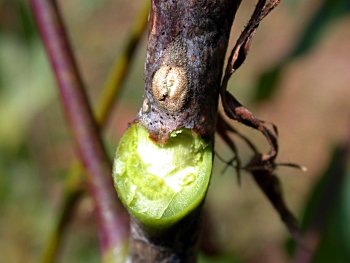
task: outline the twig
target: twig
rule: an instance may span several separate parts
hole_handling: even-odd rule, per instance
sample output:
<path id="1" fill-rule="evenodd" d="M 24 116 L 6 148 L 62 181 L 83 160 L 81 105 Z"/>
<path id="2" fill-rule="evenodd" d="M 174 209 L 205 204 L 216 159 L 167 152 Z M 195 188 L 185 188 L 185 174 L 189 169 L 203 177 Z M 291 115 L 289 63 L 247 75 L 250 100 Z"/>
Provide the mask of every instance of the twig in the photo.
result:
<path id="1" fill-rule="evenodd" d="M 126 244 L 128 235 L 128 231 L 127 222 L 124 211 L 118 202 L 116 196 L 113 186 L 111 175 L 111 166 L 99 135 L 97 127 L 94 121 L 82 81 L 77 68 L 56 2 L 44 0 L 31 0 L 31 7 L 42 38 L 57 81 L 68 124 L 70 128 L 75 142 L 78 155 L 85 169 L 88 173 L 88 187 L 91 195 L 95 202 L 95 212 L 98 226 L 100 241 L 100 245 L 104 259 L 108 258 L 116 261 L 120 260 L 122 251 Z"/>
<path id="2" fill-rule="evenodd" d="M 129 66 L 136 52 L 136 48 L 140 41 L 147 24 L 147 16 L 150 4 L 147 0 L 132 28 L 121 55 L 116 60 L 115 64 L 108 77 L 109 81 L 105 84 L 102 95 L 97 105 L 96 114 L 96 122 L 102 129 L 107 125 L 108 116 L 116 102 L 117 98 L 121 91 L 121 87 L 130 68 Z M 68 187 L 65 187 L 65 191 L 62 208 L 59 212 L 57 222 L 55 222 L 53 229 L 46 247 L 45 246 L 42 262 L 45 263 L 52 263 L 55 261 L 62 239 L 64 232 L 74 210 L 82 195 L 83 191 L 80 186 L 83 179 L 81 176 L 83 169 L 79 163 L 76 162 L 70 167 L 67 178 L 71 182 L 73 177 L 75 182 Z"/>
<path id="3" fill-rule="evenodd" d="M 240 172 L 241 168 L 241 160 L 238 153 L 238 150 L 235 144 L 228 134 L 228 131 L 232 132 L 236 131 L 226 123 L 222 117 L 220 113 L 218 115 L 217 128 L 216 126 L 217 132 L 218 134 L 229 147 L 232 151 L 234 155 L 234 156 L 230 162 L 226 162 L 226 166 L 224 170 L 225 171 L 227 167 L 231 165 L 235 168 L 236 173 L 237 175 L 239 185 L 241 181 L 241 176 Z M 236 167 L 232 165 L 233 161 L 237 162 L 236 163 Z M 218 158 L 221 159 L 220 155 L 216 155 L 220 157 Z"/>
<path id="4" fill-rule="evenodd" d="M 108 77 L 109 81 L 105 84 L 102 95 L 97 105 L 96 122 L 102 129 L 107 125 L 108 116 L 117 100 L 118 94 L 120 94 L 122 85 L 130 68 L 129 66 L 135 55 L 136 48 L 140 41 L 147 24 L 147 15 L 149 11 L 149 2 L 147 1 L 140 13 L 132 28 L 121 55 L 116 61 L 116 62 Z M 65 192 L 62 207 L 58 215 L 58 219 L 55 223 L 44 251 L 42 263 L 51 263 L 55 262 L 62 240 L 63 235 L 68 223 L 69 223 L 74 209 L 81 198 L 83 191 L 80 186 L 83 179 L 81 176 L 83 169 L 80 164 L 76 162 L 71 167 L 68 173 L 68 181 L 71 181 L 75 177 L 74 184 L 67 187 L 65 187 Z"/>
<path id="5" fill-rule="evenodd" d="M 258 149 L 256 147 L 246 136 L 241 133 L 236 129 L 229 123 L 225 121 L 221 113 L 219 111 L 218 116 L 218 125 L 222 125 L 225 130 L 232 133 L 238 137 L 245 142 L 250 149 L 251 149 L 254 154 L 256 154 L 258 153 Z"/>
<path id="6" fill-rule="evenodd" d="M 69 175 L 67 182 L 65 186 L 65 191 L 64 195 L 63 204 L 61 208 L 57 217 L 57 221 L 55 222 L 50 234 L 49 238 L 46 244 L 41 262 L 44 263 L 52 263 L 57 261 L 57 256 L 62 244 L 62 238 L 68 225 L 71 220 L 73 216 L 73 212 L 77 206 L 83 195 L 85 191 L 82 187 L 82 180 L 81 176 L 82 170 L 81 164 L 77 163 L 72 166 Z"/>
<path id="7" fill-rule="evenodd" d="M 151 139 L 160 144 L 166 144 L 171 137 L 172 132 L 177 130 L 190 129 L 200 137 L 212 143 L 214 135 L 220 84 L 222 76 L 222 69 L 233 19 L 241 0 L 207 1 L 208 0 L 189 1 L 185 0 L 171 1 L 152 0 L 152 5 L 149 22 L 149 32 L 145 71 L 145 90 L 144 103 L 137 117 L 136 121 L 147 129 Z M 202 207 L 199 203 L 188 213 L 184 210 L 182 218 L 177 222 L 167 228 L 156 231 L 147 226 L 147 222 L 132 222 L 131 247 L 131 262 L 195 262 L 196 258 L 200 216 Z"/>
<path id="8" fill-rule="evenodd" d="M 279 215 L 282 221 L 285 225 L 294 239 L 298 244 L 302 244 L 301 233 L 296 219 L 290 211 L 287 206 L 284 200 L 282 190 L 281 184 L 277 176 L 274 174 L 272 169 L 259 168 L 261 169 L 254 169 L 250 170 L 251 173 L 255 181 L 259 187 L 266 196 Z M 259 156 L 254 156 L 248 166 L 258 167 L 262 167 L 263 165 L 261 162 L 261 156 L 257 155 Z"/>

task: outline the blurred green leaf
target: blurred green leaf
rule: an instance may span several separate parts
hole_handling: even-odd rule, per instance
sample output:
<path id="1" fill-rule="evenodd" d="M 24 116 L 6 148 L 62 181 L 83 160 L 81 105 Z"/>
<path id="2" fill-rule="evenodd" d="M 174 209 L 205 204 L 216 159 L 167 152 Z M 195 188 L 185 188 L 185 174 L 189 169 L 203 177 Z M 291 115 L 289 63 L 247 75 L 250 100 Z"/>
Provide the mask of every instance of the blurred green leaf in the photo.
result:
<path id="1" fill-rule="evenodd" d="M 350 243 L 346 243 L 346 237 L 348 238 L 350 233 L 345 231 L 341 226 L 344 221 L 344 217 L 341 216 L 341 209 L 337 203 L 335 208 L 335 212 L 328 223 L 325 229 L 323 234 L 322 239 L 314 256 L 312 262 L 315 263 L 330 263 L 328 262 L 337 263 L 341 263 L 350 262 L 349 252 L 350 252 L 349 247 Z"/>
<path id="2" fill-rule="evenodd" d="M 53 78 L 41 45 L 37 42 L 28 50 L 25 49 L 22 43 L 16 38 L 6 35 L 0 37 L 0 75 L 2 75 L 2 86 L 0 90 L 0 144 L 4 147 L 16 151 L 17 147 L 16 145 L 20 145 L 29 124 L 33 117 L 42 109 L 51 102 L 55 93 Z"/>
<path id="3" fill-rule="evenodd" d="M 326 36 L 328 31 L 329 25 L 336 20 L 342 18 L 350 12 L 350 0 L 324 0 L 323 2 L 316 11 L 302 31 L 299 38 L 296 42 L 294 49 L 292 49 L 288 55 L 284 57 L 275 66 L 264 71 L 258 78 L 257 84 L 254 90 L 252 99 L 256 103 L 266 101 L 272 97 L 279 89 L 279 80 L 283 72 L 286 65 L 293 59 L 306 53 L 312 49 L 321 38 Z"/>
<path id="4" fill-rule="evenodd" d="M 324 0 L 323 4 L 321 4 L 319 8 L 306 26 L 304 30 L 301 34 L 301 36 L 296 46 L 289 56 L 289 59 L 302 55 L 310 50 L 316 43 L 322 37 L 327 33 L 328 25 L 335 20 L 341 18 L 349 13 L 350 9 L 350 0 Z"/>
<path id="5" fill-rule="evenodd" d="M 267 70 L 260 75 L 258 81 L 257 80 L 258 86 L 255 90 L 254 97 L 254 101 L 258 102 L 259 101 L 264 101 L 269 99 L 278 87 L 278 83 L 280 79 L 283 67 L 282 65 L 278 65 L 274 67 Z"/>
<path id="6" fill-rule="evenodd" d="M 28 4 L 29 1 L 19 0 L 21 1 L 17 1 L 17 11 L 21 23 L 21 27 L 23 36 L 27 43 L 32 43 L 32 41 L 38 38 L 38 36 L 34 22 L 32 18 Z"/>
<path id="7" fill-rule="evenodd" d="M 347 262 L 349 262 L 350 260 L 350 223 L 349 225 L 350 219 L 350 165 L 348 161 L 347 170 L 347 174 L 343 184 L 341 194 L 340 192 L 340 197 L 341 203 L 340 201 L 339 215 L 338 215 L 341 219 L 339 225 L 342 230 L 342 234 L 341 236 L 342 240 L 342 244 L 346 245 L 345 246 L 342 251 L 346 254 Z"/>
<path id="8" fill-rule="evenodd" d="M 310 233 L 320 240 L 320 241 L 313 255 L 313 263 L 339 263 L 350 262 L 350 230 L 349 226 L 350 212 L 350 200 L 349 196 L 350 190 L 350 170 L 348 165 L 349 161 L 349 150 L 344 147 L 338 147 L 334 152 L 330 163 L 324 174 L 320 178 L 313 188 L 304 208 L 304 214 L 302 224 L 302 228 L 306 236 Z M 295 251 L 295 244 L 290 244 L 289 248 L 292 255 Z"/>
<path id="9" fill-rule="evenodd" d="M 1 13 L 0 22 L 0 33 L 3 37 L 7 35 L 11 36 L 16 38 L 28 47 L 32 44 L 33 40 L 38 39 L 38 36 L 34 22 L 30 12 L 29 5 L 29 1 L 23 0 L 13 0 L 11 1 L 4 1 L 0 2 L 0 15 Z"/>
<path id="10" fill-rule="evenodd" d="M 333 213 L 329 216 L 329 220 L 324 230 L 321 241 L 318 247 L 313 259 L 312 263 L 329 263 L 327 262 L 337 263 L 350 262 L 350 237 L 349 220 L 350 212 L 349 214 L 350 199 L 347 198 L 350 191 L 350 175 L 349 169 L 345 177 L 344 175 L 344 180 L 339 190 L 340 190 L 333 208 Z"/>

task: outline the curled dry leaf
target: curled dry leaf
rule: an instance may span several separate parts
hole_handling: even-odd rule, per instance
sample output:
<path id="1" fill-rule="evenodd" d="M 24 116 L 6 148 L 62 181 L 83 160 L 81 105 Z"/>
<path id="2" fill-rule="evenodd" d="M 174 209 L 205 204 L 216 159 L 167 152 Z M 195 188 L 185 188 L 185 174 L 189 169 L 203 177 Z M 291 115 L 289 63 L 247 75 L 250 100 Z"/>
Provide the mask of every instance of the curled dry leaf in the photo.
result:
<path id="1" fill-rule="evenodd" d="M 263 161 L 274 162 L 278 152 L 277 129 L 274 124 L 273 127 L 274 132 L 272 132 L 265 126 L 265 122 L 257 118 L 246 108 L 242 104 L 238 102 L 236 98 L 226 90 L 228 81 L 232 75 L 244 62 L 251 46 L 251 42 L 262 19 L 268 15 L 279 3 L 279 0 L 272 0 L 268 1 L 264 0 L 259 0 L 251 17 L 248 23 L 238 39 L 230 55 L 221 86 L 221 92 L 220 92 L 223 105 L 226 115 L 230 118 L 255 129 L 259 130 L 266 138 L 270 146 L 270 152 L 262 156 Z"/>
<path id="2" fill-rule="evenodd" d="M 248 138 L 241 134 L 234 128 L 219 114 L 218 116 L 217 131 L 220 136 L 233 152 L 234 158 L 225 164 L 233 166 L 236 170 L 244 169 L 250 172 L 258 186 L 269 200 L 277 212 L 295 240 L 300 243 L 300 232 L 297 221 L 286 205 L 282 194 L 280 182 L 274 172 L 275 167 L 279 165 L 275 163 L 278 152 L 278 142 L 277 138 L 278 132 L 277 128 L 274 124 L 266 122 L 255 117 L 253 113 L 246 108 L 231 94 L 227 90 L 227 85 L 229 80 L 232 75 L 244 62 L 247 56 L 254 36 L 261 21 L 265 17 L 279 4 L 280 0 L 259 0 L 249 21 L 239 37 L 229 57 L 225 72 L 221 83 L 220 94 L 223 106 L 226 116 L 247 126 L 257 130 L 262 133 L 270 145 L 270 149 L 268 153 L 264 154 L 259 153 L 256 147 Z M 233 140 L 228 133 L 234 134 L 241 138 L 253 152 L 253 156 L 250 162 L 246 166 L 242 167 L 237 148 Z M 301 168 L 303 167 L 295 164 L 286 164 L 291 167 Z M 268 129 L 267 125 L 271 125 L 272 129 Z M 236 174 L 240 175 L 239 170 Z"/>

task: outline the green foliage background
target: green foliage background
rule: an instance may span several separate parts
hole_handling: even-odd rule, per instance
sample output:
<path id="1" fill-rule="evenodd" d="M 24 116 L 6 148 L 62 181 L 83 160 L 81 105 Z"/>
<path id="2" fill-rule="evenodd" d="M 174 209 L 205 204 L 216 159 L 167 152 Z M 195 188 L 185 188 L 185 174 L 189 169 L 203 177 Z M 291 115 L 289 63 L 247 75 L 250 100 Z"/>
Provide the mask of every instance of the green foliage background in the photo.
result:
<path id="1" fill-rule="evenodd" d="M 335 185 L 328 182 L 336 172 L 339 176 L 337 161 L 341 155 L 338 150 L 333 151 L 335 145 L 343 145 L 349 136 L 350 96 L 350 31 L 349 0 L 304 0 L 290 1 L 283 2 L 261 25 L 246 63 L 231 81 L 229 89 L 234 94 L 260 117 L 279 125 L 281 150 L 279 160 L 299 163 L 308 167 L 307 174 L 281 167 L 278 172 L 283 183 L 287 202 L 303 223 L 305 231 L 316 222 L 324 222 L 321 232 L 321 242 L 313 263 L 334 262 L 350 262 L 350 175 L 348 155 L 341 175 L 342 181 Z M 38 262 L 60 209 L 68 170 L 75 156 L 60 104 L 52 74 L 25 0 L 0 0 L 0 254 L 0 262 Z M 292 254 L 292 245 L 285 246 L 288 234 L 273 210 L 257 189 L 248 175 L 244 175 L 242 185 L 238 187 L 233 170 L 229 169 L 222 175 L 223 164 L 216 159 L 214 174 L 206 205 L 211 224 L 209 240 L 220 247 L 223 257 L 213 259 L 202 254 L 200 262 L 263 262 L 289 262 L 288 250 Z M 95 104 L 109 70 L 122 47 L 133 20 L 142 6 L 143 1 L 111 0 L 60 0 L 60 4 L 84 80 L 87 85 L 91 102 Z M 92 212 L 93 208 L 91 199 L 86 196 L 80 204 L 70 225 L 61 252 L 60 262 L 99 262 L 98 244 Z M 112 158 L 118 139 L 141 105 L 143 89 L 143 62 L 145 57 L 146 39 L 144 39 L 123 90 L 122 98 L 113 111 L 109 127 L 104 135 Z M 243 4 L 232 32 L 232 44 L 248 19 L 255 2 L 246 0 Z M 313 221 L 308 219 L 314 215 L 315 207 L 321 207 L 326 200 L 319 197 L 331 187 L 336 196 L 330 197 L 332 209 L 322 212 Z M 239 127 L 243 131 L 253 137 L 254 141 L 263 148 L 267 147 L 262 138 L 251 130 Z M 218 140 L 216 146 L 221 155 L 230 158 L 228 149 Z M 248 159 L 249 152 L 242 147 L 241 154 Z"/>

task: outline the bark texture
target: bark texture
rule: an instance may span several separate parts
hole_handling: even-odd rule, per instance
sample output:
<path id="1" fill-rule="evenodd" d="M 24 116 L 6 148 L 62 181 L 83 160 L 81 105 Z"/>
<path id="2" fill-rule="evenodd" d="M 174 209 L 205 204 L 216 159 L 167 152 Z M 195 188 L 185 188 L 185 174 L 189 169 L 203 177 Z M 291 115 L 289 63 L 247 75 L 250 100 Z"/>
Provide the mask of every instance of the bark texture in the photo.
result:
<path id="1" fill-rule="evenodd" d="M 143 105 L 136 120 L 147 128 L 152 139 L 159 143 L 166 143 L 172 131 L 183 128 L 188 128 L 204 138 L 212 141 L 216 126 L 217 108 L 224 62 L 231 26 L 241 0 L 162 0 L 152 0 L 152 6 L 149 18 L 149 30 L 147 55 L 145 67 L 145 96 Z M 201 206 L 170 229 L 161 233 L 155 233 L 146 229 L 133 219 L 131 226 L 131 247 L 130 262 L 195 262 L 200 225 Z"/>
<path id="2" fill-rule="evenodd" d="M 200 233 L 201 219 L 201 208 L 199 207 L 188 216 L 166 231 L 156 233 L 146 229 L 134 219 L 131 223 L 131 251 L 130 256 L 131 262 L 156 263 L 189 263 L 196 262 L 198 246 L 198 241 Z"/>
<path id="3" fill-rule="evenodd" d="M 152 137 L 156 142 L 165 143 L 169 137 L 171 131 L 182 128 L 189 128 L 205 138 L 212 139 L 215 129 L 218 99 L 223 66 L 231 26 L 240 1 L 224 0 L 213 1 L 209 0 L 171 0 L 165 1 L 153 0 L 149 21 L 149 31 L 147 57 L 145 67 L 145 97 L 143 106 L 137 118 L 149 131 Z"/>

